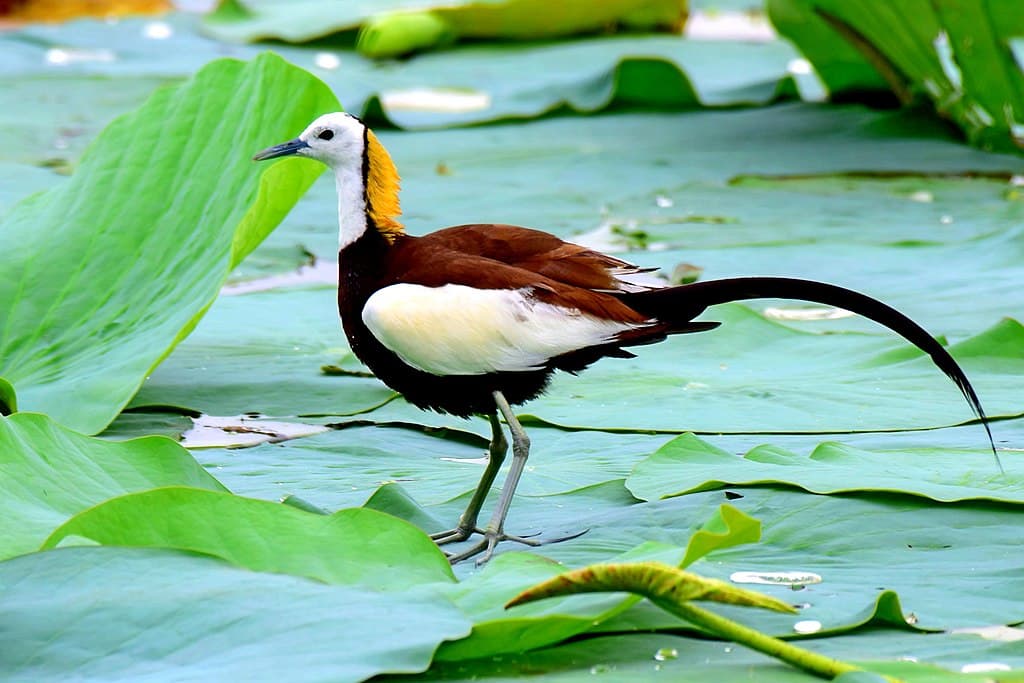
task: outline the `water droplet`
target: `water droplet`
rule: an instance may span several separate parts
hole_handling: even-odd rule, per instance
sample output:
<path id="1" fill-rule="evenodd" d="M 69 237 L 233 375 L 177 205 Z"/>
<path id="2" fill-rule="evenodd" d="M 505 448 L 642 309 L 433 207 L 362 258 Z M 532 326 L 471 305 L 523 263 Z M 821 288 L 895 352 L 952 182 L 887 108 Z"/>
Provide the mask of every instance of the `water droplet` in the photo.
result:
<path id="1" fill-rule="evenodd" d="M 912 201 L 922 203 L 929 203 L 934 202 L 934 196 L 932 192 L 924 190 L 918 190 L 909 195 L 909 199 Z"/>
<path id="2" fill-rule="evenodd" d="M 614 670 L 610 665 L 604 664 L 598 664 L 590 667 L 590 674 L 594 675 L 608 673 Z"/>
<path id="3" fill-rule="evenodd" d="M 981 662 L 979 663 L 972 663 L 963 665 L 960 669 L 962 673 L 976 673 L 998 671 L 1010 671 L 1011 667 L 1006 664 L 994 662 Z"/>
<path id="4" fill-rule="evenodd" d="M 905 622 L 910 625 L 916 625 L 918 622 L 918 616 L 912 612 L 908 612 L 904 617 Z"/>
<path id="5" fill-rule="evenodd" d="M 655 199 L 656 205 L 660 208 L 669 208 L 674 206 L 674 201 L 670 198 L 662 195 L 658 195 Z"/>
<path id="6" fill-rule="evenodd" d="M 917 662 L 919 661 L 917 657 L 908 655 L 897 657 L 898 661 Z"/>
<path id="7" fill-rule="evenodd" d="M 759 584 L 766 585 L 776 585 L 803 586 L 809 584 L 822 583 L 822 577 L 814 573 L 793 571 L 785 572 L 749 572 L 741 571 L 730 574 L 730 581 L 737 583 Z"/>
<path id="8" fill-rule="evenodd" d="M 730 653 L 733 651 L 733 647 L 729 646 L 727 646 L 723 648 L 725 653 Z"/>
<path id="9" fill-rule="evenodd" d="M 341 59 L 336 55 L 329 52 L 318 52 L 314 58 L 314 63 L 317 68 L 328 70 L 333 70 L 338 69 L 341 65 Z"/>
<path id="10" fill-rule="evenodd" d="M 812 64 L 806 59 L 799 58 L 788 61 L 787 70 L 790 74 L 797 75 L 807 75 L 812 73 Z"/>
<path id="11" fill-rule="evenodd" d="M 677 659 L 679 655 L 678 650 L 674 648 L 661 648 L 654 653 L 654 659 L 659 662 Z"/>
<path id="12" fill-rule="evenodd" d="M 798 603 L 792 606 L 796 607 L 795 608 L 800 610 L 809 608 L 812 606 L 811 603 L 805 602 L 801 603 Z"/>
<path id="13" fill-rule="evenodd" d="M 1016 187 L 1024 187 L 1024 175 L 1013 175 L 1010 179 L 1010 185 Z"/>
<path id="14" fill-rule="evenodd" d="M 66 66 L 74 63 L 95 62 L 110 63 L 116 61 L 116 55 L 112 50 L 103 48 L 99 49 L 57 48 L 49 48 L 45 54 L 45 61 L 49 64 L 59 66 Z"/>
<path id="15" fill-rule="evenodd" d="M 144 25 L 143 32 L 143 37 L 154 40 L 165 40 L 173 36 L 174 31 L 172 27 L 165 22 L 159 21 L 152 21 Z"/>
<path id="16" fill-rule="evenodd" d="M 794 623 L 793 628 L 794 632 L 802 634 L 807 634 L 816 633 L 821 630 L 822 626 L 821 622 L 814 620 L 804 620 Z"/>
<path id="17" fill-rule="evenodd" d="M 945 214 L 940 217 L 940 223 L 944 225 L 948 225 L 953 223 L 954 219 L 951 215 Z"/>

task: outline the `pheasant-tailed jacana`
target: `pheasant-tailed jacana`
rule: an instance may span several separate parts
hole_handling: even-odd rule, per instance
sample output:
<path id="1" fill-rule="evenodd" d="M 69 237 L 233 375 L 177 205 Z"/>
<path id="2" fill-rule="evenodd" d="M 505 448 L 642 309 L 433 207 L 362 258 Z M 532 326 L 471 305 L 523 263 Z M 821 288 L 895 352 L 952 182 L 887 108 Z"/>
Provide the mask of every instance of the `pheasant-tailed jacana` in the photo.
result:
<path id="1" fill-rule="evenodd" d="M 293 155 L 317 159 L 334 170 L 339 202 L 339 311 L 351 349 L 383 382 L 420 408 L 466 417 L 476 414 L 489 416 L 492 432 L 489 461 L 479 485 L 455 528 L 432 536 L 438 545 L 467 539 L 476 532 L 484 536 L 478 544 L 449 558 L 454 562 L 484 552 L 481 562 L 489 558 L 499 540 L 538 543 L 504 534 L 505 518 L 528 456 L 529 440 L 511 408 L 543 393 L 555 369 L 576 373 L 603 357 L 633 358 L 626 348 L 661 341 L 669 335 L 710 330 L 719 324 L 693 320 L 710 305 L 760 298 L 797 299 L 846 309 L 890 328 L 930 355 L 935 364 L 957 384 L 988 432 L 989 427 L 979 399 L 961 368 L 942 346 L 911 319 L 880 301 L 844 288 L 810 280 L 772 277 L 727 278 L 679 286 L 660 286 L 631 279 L 643 270 L 623 260 L 563 241 L 549 233 L 502 224 L 471 224 L 447 228 L 421 237 L 406 235 L 400 222 L 399 177 L 392 159 L 370 129 L 352 114 L 334 113 L 318 117 L 299 137 L 257 153 L 255 161 Z M 485 528 L 478 528 L 478 515 L 508 450 L 497 414 L 501 413 L 512 436 L 513 461 L 493 516 Z"/>

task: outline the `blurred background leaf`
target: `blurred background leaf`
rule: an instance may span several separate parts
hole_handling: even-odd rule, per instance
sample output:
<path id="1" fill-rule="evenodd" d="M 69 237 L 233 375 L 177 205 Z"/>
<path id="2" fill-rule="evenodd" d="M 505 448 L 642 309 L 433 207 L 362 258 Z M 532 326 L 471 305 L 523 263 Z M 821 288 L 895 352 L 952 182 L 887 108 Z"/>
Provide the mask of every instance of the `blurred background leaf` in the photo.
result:
<path id="1" fill-rule="evenodd" d="M 776 27 L 800 49 L 814 65 L 835 99 L 844 99 L 885 85 L 904 106 L 913 103 L 916 98 L 925 98 L 937 112 L 955 122 L 973 144 L 1000 151 L 1019 151 L 1024 148 L 1024 66 L 1016 59 L 1010 41 L 1024 35 L 1024 4 L 1005 0 L 982 0 L 974 3 L 957 0 L 909 0 L 897 3 L 884 3 L 867 0 L 768 0 L 768 8 Z"/>

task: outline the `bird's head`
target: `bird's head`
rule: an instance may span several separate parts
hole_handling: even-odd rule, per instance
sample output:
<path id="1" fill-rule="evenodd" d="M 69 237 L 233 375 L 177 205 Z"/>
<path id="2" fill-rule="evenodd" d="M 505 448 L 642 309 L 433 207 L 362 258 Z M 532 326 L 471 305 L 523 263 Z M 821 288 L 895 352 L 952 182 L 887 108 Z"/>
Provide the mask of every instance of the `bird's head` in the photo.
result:
<path id="1" fill-rule="evenodd" d="M 252 159 L 259 161 L 287 156 L 300 156 L 319 160 L 333 169 L 361 165 L 363 153 L 366 146 L 367 127 L 355 116 L 342 112 L 324 114 L 311 123 L 297 138 L 268 148 L 256 154 Z"/>
<path id="2" fill-rule="evenodd" d="M 370 129 L 358 117 L 342 112 L 324 114 L 312 122 L 297 138 L 268 148 L 256 154 L 252 159 L 259 161 L 287 156 L 303 156 L 321 161 L 334 171 L 340 190 L 343 186 L 358 191 L 358 198 L 349 203 L 366 200 L 362 209 L 375 228 L 391 241 L 404 230 L 397 217 L 401 214 L 399 197 L 400 181 L 397 170 L 389 154 Z M 344 202 L 348 195 L 342 195 L 339 200 Z"/>

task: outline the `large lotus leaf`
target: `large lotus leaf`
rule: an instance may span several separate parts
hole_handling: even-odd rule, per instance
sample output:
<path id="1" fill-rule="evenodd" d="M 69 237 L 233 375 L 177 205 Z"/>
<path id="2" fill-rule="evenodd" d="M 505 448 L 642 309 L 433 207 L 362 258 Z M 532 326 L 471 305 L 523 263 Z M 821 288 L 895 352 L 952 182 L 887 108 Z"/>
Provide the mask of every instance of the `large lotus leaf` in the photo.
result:
<path id="1" fill-rule="evenodd" d="M 183 79 L 192 75 L 209 62 L 221 57 L 252 59 L 266 48 L 227 44 L 205 37 L 196 30 L 197 18 L 193 15 L 175 12 L 158 17 L 121 17 L 114 21 L 87 19 L 58 23 L 28 23 L 6 32 L 0 38 L 2 49 L 8 59 L 3 77 L 13 82 L 29 76 L 45 82 L 51 78 L 61 83 L 74 77 L 89 80 L 95 78 L 109 79 L 112 86 L 124 82 L 129 87 L 134 79 Z M 86 116 L 88 112 L 76 110 L 76 118 Z M 46 109 L 53 105 L 40 102 Z"/>
<path id="2" fill-rule="evenodd" d="M 719 608 L 730 617 L 776 635 L 792 635 L 797 621 L 820 621 L 821 635 L 834 635 L 874 624 L 913 629 L 952 629 L 1020 622 L 1022 560 L 1013 551 L 1021 507 L 986 503 L 937 504 L 917 498 L 897 495 L 822 496 L 771 488 L 731 487 L 728 492 L 705 492 L 649 503 L 630 504 L 608 483 L 598 487 L 542 498 L 526 497 L 515 500 L 507 527 L 512 531 L 543 529 L 542 538 L 555 538 L 570 531 L 590 530 L 578 538 L 525 551 L 562 563 L 551 568 L 551 576 L 565 568 L 615 560 L 635 547 L 638 540 L 681 547 L 724 501 L 762 522 L 763 539 L 755 545 L 714 549 L 690 569 L 698 574 L 727 580 L 736 572 L 752 573 L 766 584 L 753 586 L 801 607 L 801 615 L 790 617 Z M 677 619 L 642 602 L 596 627 L 608 631 L 678 628 Z M 512 593 L 524 571 L 517 569 L 492 575 L 496 583 Z M 456 566 L 464 587 L 483 580 L 490 571 Z M 464 500 L 427 508 L 431 515 L 454 518 Z M 798 578 L 795 590 L 776 576 L 779 572 L 821 576 L 820 584 Z M 515 638 L 502 641 L 497 626 L 491 652 L 516 650 Z M 512 561 L 514 547 L 503 547 L 496 559 L 515 567 L 528 561 Z M 472 655 L 461 646 L 445 646 L 461 657 Z M 554 607 L 547 616 L 559 620 L 564 616 Z M 548 578 L 530 572 L 537 581 Z"/>
<path id="3" fill-rule="evenodd" d="M 759 446 L 739 458 L 691 435 L 683 435 L 673 440 L 636 466 L 626 483 L 629 490 L 640 499 L 648 500 L 735 485 L 775 484 L 790 485 L 815 493 L 831 493 L 857 491 L 885 491 L 918 495 L 942 502 L 983 499 L 1024 504 L 1024 461 L 1008 456 L 1004 473 L 997 469 L 990 452 L 980 449 L 968 451 L 934 448 L 915 451 L 872 451 L 853 448 L 837 442 L 821 443 L 808 457 L 770 445 Z"/>
<path id="4" fill-rule="evenodd" d="M 328 510 L 361 504 L 384 483 L 397 482 L 422 504 L 439 503 L 460 497 L 475 489 L 483 472 L 487 445 L 485 439 L 446 430 L 434 433 L 415 428 L 392 426 L 359 426 L 274 444 L 270 443 L 247 449 L 205 449 L 195 451 L 196 458 L 230 488 L 244 495 L 273 500 L 292 494 Z M 517 493 L 521 496 L 545 496 L 625 477 L 633 466 L 665 444 L 665 435 L 613 434 L 598 432 L 566 432 L 553 429 L 531 428 L 531 471 L 523 479 Z"/>
<path id="5" fill-rule="evenodd" d="M 842 243 L 913 248 L 951 244 L 970 246 L 971 241 L 1008 232 L 1024 220 L 1024 202 L 1009 173 L 995 173 L 987 177 L 939 176 L 910 172 L 892 174 L 867 172 L 812 175 L 740 175 L 725 181 L 688 181 L 656 188 L 664 206 L 659 207 L 650 195 L 630 198 L 629 205 L 640 209 L 610 216 L 611 233 L 604 238 L 617 249 L 655 248 L 659 249 L 710 248 L 742 245 L 753 247 Z"/>
<path id="6" fill-rule="evenodd" d="M 530 403 L 522 412 L 558 426 L 640 430 L 730 432 L 832 432 L 933 427 L 971 420 L 971 412 L 956 386 L 913 348 L 892 338 L 852 333 L 821 335 L 794 330 L 766 319 L 739 305 L 717 307 L 705 317 L 724 322 L 721 330 L 673 339 L 640 352 L 638 359 L 600 363 L 578 377 L 557 376 L 548 394 Z M 1008 379 L 1024 372 L 1024 327 L 1007 319 L 984 332 L 953 346 L 950 351 L 965 367 L 991 415 L 1017 415 L 1024 411 L 1024 404 Z M 979 427 L 979 446 L 986 440 Z"/>
<path id="7" fill-rule="evenodd" d="M 786 43 L 702 42 L 662 36 L 614 36 L 582 39 L 553 44 L 481 45 L 424 56 L 399 64 L 375 62 L 339 45 L 317 45 L 308 47 L 278 46 L 274 49 L 291 62 L 309 69 L 328 83 L 350 111 L 383 116 L 395 125 L 407 128 L 432 127 L 536 116 L 565 107 L 588 113 L 619 105 L 662 109 L 766 103 L 794 90 L 786 67 L 798 54 Z M 84 21 L 62 26 L 30 26 L 0 37 L 0 47 L 9 57 L 9 67 L 1 81 L 13 96 L 0 119 L 19 123 L 22 134 L 10 137 L 10 154 L 20 159 L 33 158 L 45 149 L 51 157 L 65 158 L 81 149 L 74 138 L 60 141 L 67 148 L 51 150 L 54 126 L 66 127 L 61 109 L 56 119 L 32 117 L 30 113 L 56 110 L 46 93 L 54 87 L 68 88 L 67 104 L 75 109 L 74 131 L 91 132 L 106 112 L 122 103 L 125 109 L 137 100 L 139 88 L 152 79 L 179 79 L 191 75 L 207 61 L 223 56 L 250 58 L 260 51 L 253 46 L 229 45 L 198 35 L 191 19 L 174 14 L 160 22 L 162 39 L 153 41 L 151 21 L 126 20 L 113 24 Z M 102 81 L 108 94 L 98 103 L 89 102 L 83 83 Z"/>
<path id="8" fill-rule="evenodd" d="M 288 506 L 221 493 L 181 487 L 170 487 L 118 497 L 76 515 L 51 534 L 42 547 L 51 548 L 69 536 L 83 538 L 103 545 L 175 548 L 215 556 L 249 570 L 291 574 L 336 584 L 357 584 L 381 591 L 402 590 L 420 584 L 453 580 L 449 564 L 436 545 L 414 526 L 373 510 L 352 508 L 326 516 Z"/>
<path id="9" fill-rule="evenodd" d="M 0 583 L 5 589 L 0 610 L 5 633 L 0 660 L 0 677 L 7 681 L 67 681 L 70 674 L 82 681 L 203 681 L 220 680 L 277 681 L 285 677 L 298 681 L 360 681 L 382 672 L 414 672 L 426 669 L 439 642 L 467 634 L 469 621 L 437 591 L 375 592 L 360 586 L 335 586 L 296 577 L 243 570 L 212 558 L 155 548 L 66 548 L 24 556 L 0 564 Z"/>
<path id="10" fill-rule="evenodd" d="M 417 675 L 383 677 L 381 681 L 511 681 L 534 676 L 561 683 L 579 683 L 596 680 L 626 680 L 640 683 L 669 680 L 691 683 L 813 683 L 822 679 L 796 669 L 782 666 L 769 657 L 731 643 L 683 637 L 668 633 L 607 636 L 587 639 L 521 654 L 503 655 L 456 662 L 435 662 L 427 672 Z M 920 635 L 884 631 L 844 637 L 801 642 L 800 646 L 822 654 L 843 659 L 872 671 L 892 676 L 909 683 L 966 683 L 992 680 L 993 674 L 960 674 L 961 667 L 986 663 L 1024 668 L 1019 644 L 987 640 L 973 635 Z M 994 667 L 1001 682 L 1024 681 L 1024 672 L 1009 673 Z"/>
<path id="11" fill-rule="evenodd" d="M 1024 71 L 1016 62 L 1007 40 L 1024 32 L 1024 9 L 1016 2 L 985 3 L 939 2 L 915 0 L 879 7 L 875 2 L 822 0 L 775 0 L 769 5 L 781 31 L 802 49 L 833 87 L 852 89 L 879 84 L 877 78 L 865 78 L 863 63 L 850 58 L 850 47 L 857 50 L 901 101 L 908 103 L 917 94 L 929 96 L 938 112 L 954 120 L 971 140 L 988 148 L 1019 150 L 1023 138 L 1018 127 L 1024 119 Z"/>
<path id="12" fill-rule="evenodd" d="M 483 472 L 484 439 L 447 428 L 435 431 L 388 424 L 380 426 L 351 427 L 315 436 L 245 449 L 197 449 L 196 458 L 232 490 L 241 495 L 276 500 L 292 494 L 328 511 L 361 504 L 382 484 L 396 483 L 422 505 L 442 506 L 422 519 L 407 517 L 431 533 L 453 524 Z M 666 435 L 616 434 L 597 432 L 567 432 L 530 424 L 528 429 L 533 445 L 529 471 L 520 483 L 511 518 L 518 532 L 542 530 L 554 525 L 553 533 L 579 531 L 566 522 L 577 512 L 588 513 L 584 508 L 553 509 L 549 524 L 533 519 L 534 528 L 519 525 L 518 510 L 524 500 L 601 485 L 617 485 L 621 494 L 607 500 L 608 509 L 637 502 L 622 488 L 621 480 L 633 474 L 632 487 L 646 468 L 633 469 L 667 443 Z M 977 424 L 931 431 L 833 435 L 849 448 L 883 454 L 903 452 L 962 454 L 963 461 L 975 464 L 981 477 L 996 472 L 990 453 L 984 452 L 983 434 Z M 810 453 L 822 440 L 821 435 L 739 435 L 705 436 L 705 441 L 731 453 L 742 453 L 770 441 L 774 449 Z M 1024 420 L 1000 421 L 993 426 L 997 443 L 1014 448 L 1024 437 Z M 588 504 L 604 507 L 583 490 L 579 495 L 580 506 Z M 687 469 L 672 470 L 668 486 L 689 474 Z M 1014 470 L 1013 453 L 1003 452 L 1004 465 Z M 386 485 L 372 496 L 379 507 L 382 492 L 396 489 Z M 406 513 L 387 504 L 382 509 L 404 517 Z M 428 417 L 413 407 L 408 418 Z M 494 505 L 498 490 L 494 491 L 488 505 Z M 375 419 L 387 407 L 370 414 Z M 649 533 L 638 528 L 638 537 Z M 913 477 L 912 470 L 902 477 Z"/>
<path id="13" fill-rule="evenodd" d="M 112 119 L 143 104 L 155 89 L 169 83 L 171 79 L 146 76 L 91 76 L 56 74 L 11 76 L 9 72 L 0 77 L 0 123 L 0 156 L 6 160 L 34 165 L 50 171 L 49 183 L 38 189 L 46 189 L 58 183 L 71 171 L 75 162 L 93 139 Z M 4 188 L 4 194 L 11 193 L 11 199 L 22 199 L 37 188 L 24 186 L 21 179 L 11 178 Z M 0 34 L 0 50 L 7 51 Z M 13 194 L 16 189 L 21 189 L 20 195 Z M 59 91 L 60 97 L 53 97 Z"/>
<path id="14" fill-rule="evenodd" d="M 245 41 L 276 38 L 291 42 L 304 42 L 364 26 L 373 34 L 360 37 L 360 47 L 374 56 L 393 56 L 444 45 L 459 37 L 537 39 L 597 31 L 618 23 L 649 29 L 678 27 L 685 17 L 685 2 L 677 0 L 607 0 L 598 5 L 581 0 L 567 0 L 555 6 L 536 0 L 463 0 L 440 2 L 433 0 L 364 0 L 340 4 L 322 0 L 222 0 L 205 19 L 205 28 L 215 36 L 226 40 Z"/>
<path id="15" fill-rule="evenodd" d="M 506 610 L 502 606 L 525 589 L 561 574 L 566 567 L 541 558 L 519 553 L 509 553 L 498 558 L 484 569 L 445 591 L 474 621 L 474 630 L 468 638 L 442 646 L 437 656 L 440 661 L 470 659 L 488 654 L 531 649 L 559 641 L 585 631 L 622 612 L 637 602 L 637 598 L 614 594 L 599 596 L 572 596 L 521 606 Z M 646 543 L 609 557 L 605 561 L 624 562 L 655 561 L 673 565 L 689 565 L 717 548 L 737 546 L 758 540 L 757 522 L 734 508 L 723 506 L 713 512 L 702 528 L 695 529 L 684 549 L 669 544 Z"/>
<path id="16" fill-rule="evenodd" d="M 0 559 L 37 549 L 46 536 L 70 517 L 111 497 L 156 487 L 182 485 L 223 492 L 223 487 L 198 464 L 183 447 L 164 437 L 147 437 L 120 443 L 113 443 L 71 432 L 44 415 L 20 413 L 0 419 L 0 458 L 3 475 L 0 479 Z"/>
<path id="17" fill-rule="evenodd" d="M 1024 297 L 1019 296 L 1019 284 L 1024 276 L 1024 231 L 1016 218 L 1007 218 L 1004 232 L 956 244 L 890 245 L 824 245 L 817 248 L 806 244 L 757 245 L 749 247 L 684 249 L 630 255 L 635 262 L 671 272 L 675 264 L 682 262 L 702 265 L 704 279 L 748 275 L 793 275 L 830 282 L 869 294 L 901 310 L 930 331 L 958 341 L 1006 316 L 1024 320 Z M 885 329 L 862 317 L 841 315 L 834 309 L 798 302 L 756 301 L 748 303 L 771 318 L 802 329 L 824 332 L 857 331 L 885 335 Z M 927 262 L 927 271 L 943 281 L 940 288 L 918 268 Z"/>
<path id="18" fill-rule="evenodd" d="M 723 613 L 772 634 L 793 634 L 796 620 L 820 621 L 822 634 L 840 632 L 873 621 L 920 629 L 946 629 L 1017 623 L 1022 619 L 1020 600 L 1024 590 L 1021 559 L 1012 551 L 1014 530 L 1020 522 L 1021 507 L 980 502 L 939 505 L 902 495 L 816 496 L 776 489 L 731 487 L 732 505 L 762 521 L 763 537 L 759 544 L 715 551 L 691 567 L 695 573 L 727 580 L 737 571 L 763 576 L 766 584 L 779 581 L 773 575 L 780 572 L 813 573 L 821 577 L 821 583 L 799 582 L 796 592 L 788 584 L 756 586 L 772 595 L 801 605 L 801 616 L 792 618 L 722 608 Z M 721 500 L 721 494 L 700 493 L 604 514 L 601 525 L 591 524 L 589 543 L 611 549 L 627 541 L 610 542 L 621 533 L 618 524 L 628 528 L 642 515 L 667 527 L 674 521 L 703 513 L 704 508 Z M 621 624 L 607 623 L 605 629 L 667 626 L 664 616 L 636 614 Z M 582 554 L 569 543 L 545 547 L 542 552 L 549 557 L 576 564 Z M 655 539 L 663 536 L 649 530 L 645 537 Z M 529 503 L 518 511 L 527 515 Z"/>
<path id="19" fill-rule="evenodd" d="M 484 46 L 417 58 L 368 104 L 368 113 L 380 111 L 393 123 L 404 128 L 424 128 L 506 118 L 531 118 L 563 108 L 589 113 L 615 106 L 674 109 L 772 102 L 787 88 L 786 64 L 795 57 L 786 44 L 706 43 L 661 37 L 619 37 L 519 48 Z M 544 74 L 541 80 L 520 81 L 523 74 Z M 521 75 L 508 76 L 511 68 Z"/>
<path id="20" fill-rule="evenodd" d="M 128 401 L 153 367 L 189 332 L 212 301 L 232 266 L 259 244 L 321 171 L 312 161 L 259 168 L 249 160 L 253 149 L 294 134 L 313 112 L 337 109 L 337 102 L 321 82 L 271 54 L 250 63 L 215 61 L 182 87 L 159 90 L 143 107 L 111 124 L 95 142 L 70 182 L 23 202 L 7 215 L 0 232 L 5 255 L 0 287 L 0 299 L 7 301 L 0 340 L 1 373 L 15 386 L 21 410 L 44 410 L 63 423 L 88 433 L 102 430 Z"/>

